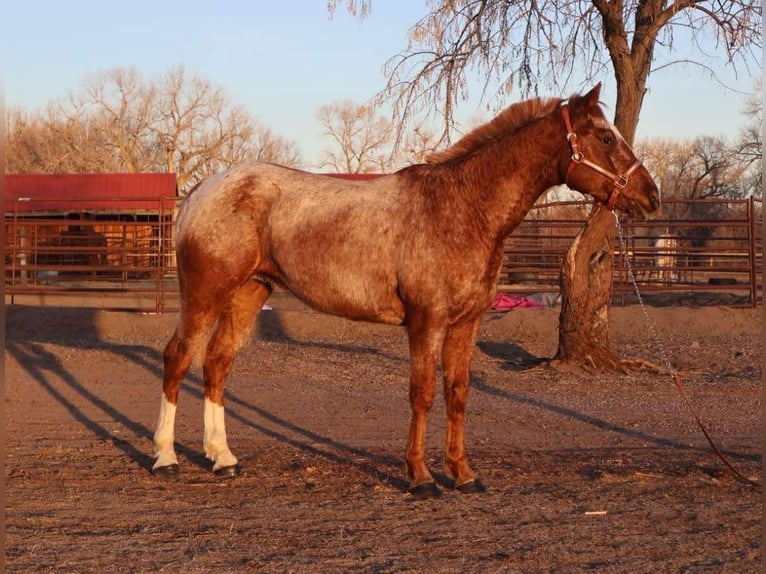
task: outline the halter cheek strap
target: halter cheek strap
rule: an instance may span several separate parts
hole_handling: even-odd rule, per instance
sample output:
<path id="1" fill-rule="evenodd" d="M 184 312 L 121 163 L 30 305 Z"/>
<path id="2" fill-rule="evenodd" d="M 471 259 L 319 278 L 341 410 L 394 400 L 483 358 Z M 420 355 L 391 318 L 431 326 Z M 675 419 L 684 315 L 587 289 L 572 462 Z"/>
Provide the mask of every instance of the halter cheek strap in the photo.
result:
<path id="1" fill-rule="evenodd" d="M 566 138 L 571 147 L 572 153 L 565 180 L 568 186 L 569 176 L 576 166 L 580 164 L 584 165 L 604 176 L 612 182 L 614 186 L 606 202 L 606 208 L 612 210 L 619 195 L 629 182 L 629 177 L 642 163 L 637 159 L 627 170 L 620 174 L 616 174 L 586 159 L 577 142 L 577 136 L 573 129 L 571 121 L 567 102 L 563 101 L 560 105 L 561 112 L 567 132 Z"/>

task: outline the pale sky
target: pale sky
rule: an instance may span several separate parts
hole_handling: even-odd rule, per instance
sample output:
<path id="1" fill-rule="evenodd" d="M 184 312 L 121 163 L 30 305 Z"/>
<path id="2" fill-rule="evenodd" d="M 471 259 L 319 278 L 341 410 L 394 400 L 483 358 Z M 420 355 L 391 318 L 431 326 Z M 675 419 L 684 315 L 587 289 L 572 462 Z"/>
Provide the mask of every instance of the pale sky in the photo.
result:
<path id="1" fill-rule="evenodd" d="M 315 114 L 320 106 L 346 99 L 362 104 L 384 87 L 383 64 L 406 47 L 408 30 L 427 10 L 423 0 L 373 0 L 371 16 L 360 22 L 339 7 L 331 21 L 324 0 L 134 0 L 128 3 L 99 0 L 43 0 L 6 3 L 3 18 L 5 105 L 35 110 L 80 90 L 87 75 L 120 67 L 135 67 L 143 79 L 158 78 L 171 68 L 182 64 L 190 75 L 196 73 L 225 90 L 234 104 L 241 105 L 276 134 L 298 143 L 306 168 L 313 165 L 329 141 L 324 139 Z M 677 66 L 651 75 L 636 139 L 651 137 L 690 138 L 700 135 L 735 137 L 745 122 L 742 110 L 746 92 L 753 90 L 754 79 L 743 67 L 737 76 L 720 66 L 717 73 L 735 89 L 723 88 L 690 66 Z M 458 117 L 488 117 L 478 99 L 460 103 Z M 602 98 L 609 108 L 607 115 L 613 115 L 615 93 L 611 77 L 605 77 Z M 580 87 L 574 85 L 568 94 L 540 93 L 546 96 L 568 96 Z M 512 94 L 502 107 L 523 98 L 518 94 Z"/>

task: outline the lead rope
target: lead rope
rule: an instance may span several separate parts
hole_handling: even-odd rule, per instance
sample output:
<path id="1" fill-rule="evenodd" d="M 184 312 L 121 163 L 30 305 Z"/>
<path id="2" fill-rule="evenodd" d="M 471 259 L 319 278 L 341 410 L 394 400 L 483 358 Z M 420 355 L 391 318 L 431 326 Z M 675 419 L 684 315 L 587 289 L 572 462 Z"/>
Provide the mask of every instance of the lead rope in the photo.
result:
<path id="1" fill-rule="evenodd" d="M 619 220 L 617 213 L 612 211 L 615 218 L 617 233 L 619 238 L 621 254 L 626 263 L 626 267 L 637 298 L 652 341 L 659 356 L 680 393 L 683 399 L 711 447 L 718 457 L 737 479 L 761 491 L 761 483 L 746 477 L 737 471 L 716 445 L 699 417 L 690 400 L 680 377 L 672 365 L 650 318 L 642 297 L 631 265 Z"/>

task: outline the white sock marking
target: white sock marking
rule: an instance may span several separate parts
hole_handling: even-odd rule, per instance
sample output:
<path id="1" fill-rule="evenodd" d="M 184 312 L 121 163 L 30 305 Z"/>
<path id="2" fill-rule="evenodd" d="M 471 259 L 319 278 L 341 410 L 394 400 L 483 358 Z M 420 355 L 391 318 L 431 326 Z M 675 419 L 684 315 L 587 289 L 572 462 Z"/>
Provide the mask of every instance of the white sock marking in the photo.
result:
<path id="1" fill-rule="evenodd" d="M 153 466 L 153 470 L 162 467 L 178 464 L 177 458 L 174 449 L 174 425 L 176 410 L 176 406 L 168 401 L 163 392 L 161 400 L 159 418 L 154 436 L 154 455 L 156 460 Z"/>
<path id="2" fill-rule="evenodd" d="M 204 438 L 203 442 L 205 453 L 208 459 L 214 462 L 214 471 L 224 467 L 232 466 L 236 465 L 238 461 L 231 452 L 228 446 L 226 436 L 224 413 L 224 407 L 211 401 L 206 398 L 204 405 Z"/>

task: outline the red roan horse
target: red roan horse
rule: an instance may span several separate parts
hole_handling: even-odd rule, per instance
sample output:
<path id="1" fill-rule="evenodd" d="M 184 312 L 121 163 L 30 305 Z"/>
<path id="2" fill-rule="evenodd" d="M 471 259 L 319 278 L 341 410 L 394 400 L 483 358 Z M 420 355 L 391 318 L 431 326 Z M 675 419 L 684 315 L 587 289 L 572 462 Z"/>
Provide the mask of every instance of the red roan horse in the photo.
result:
<path id="1" fill-rule="evenodd" d="M 419 497 L 437 496 L 440 492 L 423 459 L 427 416 L 433 403 L 437 364 L 442 363 L 447 417 L 446 440 L 446 469 L 460 492 L 484 491 L 484 487 L 468 463 L 464 446 L 464 419 L 469 383 L 469 368 L 480 322 L 495 293 L 505 239 L 545 191 L 563 183 L 633 217 L 647 217 L 659 211 L 659 192 L 650 176 L 599 107 L 600 84 L 586 95 L 563 100 L 538 98 L 512 105 L 490 122 L 474 130 L 449 149 L 433 154 L 426 162 L 368 181 L 341 180 L 265 163 L 241 164 L 206 180 L 182 203 L 177 222 L 177 254 L 181 299 L 180 323 L 164 351 L 164 379 L 158 426 L 154 436 L 155 458 L 153 473 L 173 477 L 179 472 L 174 446 L 174 422 L 180 384 L 194 356 L 204 351 L 204 450 L 218 475 L 233 476 L 239 472 L 238 462 L 227 445 L 224 420 L 224 383 L 237 351 L 248 339 L 254 320 L 275 286 L 281 286 L 315 309 L 351 319 L 406 326 L 411 358 L 410 398 L 412 414 L 405 460 L 412 494 Z"/>

